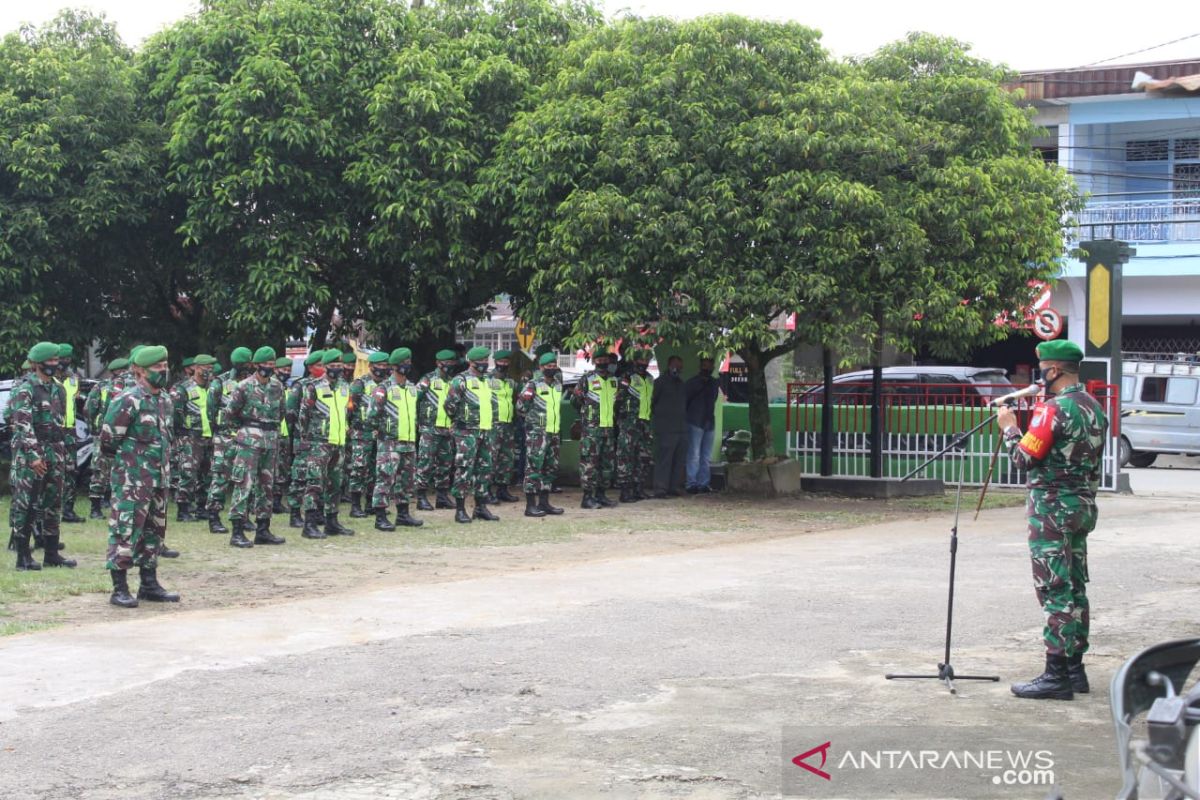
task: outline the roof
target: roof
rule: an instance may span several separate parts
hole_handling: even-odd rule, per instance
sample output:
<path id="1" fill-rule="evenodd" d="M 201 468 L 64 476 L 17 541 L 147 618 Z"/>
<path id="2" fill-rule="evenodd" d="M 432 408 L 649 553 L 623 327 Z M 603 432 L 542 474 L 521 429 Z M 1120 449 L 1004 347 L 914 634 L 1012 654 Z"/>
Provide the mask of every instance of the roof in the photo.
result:
<path id="1" fill-rule="evenodd" d="M 1033 102 L 1072 98 L 1142 93 L 1143 87 L 1134 88 L 1135 78 L 1140 76 L 1157 82 L 1187 80 L 1176 76 L 1200 76 L 1200 59 L 1193 59 L 1102 67 L 1093 66 L 1064 69 L 1039 70 L 1021 72 L 1013 87 L 1024 90 L 1026 101 Z"/>

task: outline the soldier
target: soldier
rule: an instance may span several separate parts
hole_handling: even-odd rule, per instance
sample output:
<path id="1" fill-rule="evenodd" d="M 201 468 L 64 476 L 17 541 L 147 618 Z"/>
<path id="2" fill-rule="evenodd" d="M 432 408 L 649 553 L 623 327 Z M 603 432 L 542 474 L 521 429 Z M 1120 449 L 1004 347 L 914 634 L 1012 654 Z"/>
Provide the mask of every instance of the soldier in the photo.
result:
<path id="1" fill-rule="evenodd" d="M 1097 523 L 1096 493 L 1101 475 L 1101 464 L 1107 420 L 1099 402 L 1086 392 L 1079 380 L 1079 366 L 1084 354 L 1078 345 L 1062 339 L 1039 343 L 1037 351 L 1048 399 L 1034 407 L 1028 431 L 1022 435 L 1012 408 L 1002 407 L 996 416 L 1014 466 L 1028 471 L 1028 538 L 1036 593 L 1045 616 L 1044 639 L 1046 651 L 1045 672 L 1030 682 L 1014 684 L 1010 690 L 1019 697 L 1038 699 L 1072 699 L 1073 693 L 1090 691 L 1082 660 L 1089 646 L 1089 603 L 1085 592 L 1088 579 L 1087 537 Z"/>
<path id="2" fill-rule="evenodd" d="M 450 483 L 450 475 L 454 462 L 453 435 L 450 429 L 450 419 L 445 410 L 444 406 L 457 360 L 455 352 L 445 348 L 435 354 L 437 368 L 423 377 L 418 384 L 419 400 L 418 412 L 420 429 L 417 462 L 418 510 L 429 511 L 434 509 L 425 495 L 430 488 L 437 488 L 436 508 L 455 508 L 447 494 Z"/>
<path id="3" fill-rule="evenodd" d="M 617 482 L 621 489 L 620 502 L 635 502 L 646 498 L 644 488 L 653 466 L 651 448 L 653 441 L 651 422 L 653 380 L 648 373 L 649 351 L 640 348 L 632 354 L 633 370 L 620 381 L 617 394 L 618 413 L 617 418 L 618 437 L 617 444 Z"/>
<path id="4" fill-rule="evenodd" d="M 581 376 L 572 396 L 572 403 L 580 413 L 582 428 L 579 462 L 583 496 L 581 507 L 587 509 L 617 506 L 616 502 L 606 497 L 605 488 L 613 483 L 615 440 L 614 421 L 617 384 L 614 374 L 616 366 L 609 351 L 600 349 L 593 356 L 594 370 Z"/>
<path id="5" fill-rule="evenodd" d="M 9 548 L 17 551 L 16 569 L 34 571 L 42 569 L 32 557 L 31 542 L 35 522 L 41 520 L 45 566 L 76 567 L 76 561 L 62 558 L 59 552 L 59 522 L 62 505 L 63 461 L 65 457 L 64 438 L 65 392 L 56 379 L 59 362 L 59 345 L 49 342 L 39 342 L 26 355 L 33 372 L 17 381 L 11 392 L 7 414 L 12 432 L 12 461 L 10 467 L 11 502 Z"/>
<path id="6" fill-rule="evenodd" d="M 211 379 L 211 368 L 216 359 L 206 354 L 183 360 L 188 376 L 175 384 L 170 394 L 174 410 L 175 450 L 178 454 L 176 463 L 179 471 L 176 499 L 177 507 L 176 522 L 194 522 L 199 520 L 193 510 L 203 507 L 212 453 L 213 430 L 208 408 L 208 390 Z"/>
<path id="7" fill-rule="evenodd" d="M 351 504 L 350 518 L 364 518 L 369 516 L 363 507 L 371 503 L 375 468 L 375 437 L 367 427 L 367 417 L 370 411 L 370 400 L 377 384 L 376 367 L 385 380 L 390 371 L 387 365 L 388 353 L 378 352 L 371 355 L 382 356 L 368 374 L 353 379 L 350 385 L 348 448 L 349 453 L 347 473 Z"/>
<path id="8" fill-rule="evenodd" d="M 497 350 L 493 357 L 494 369 L 490 376 L 495 392 L 494 396 L 497 413 L 492 432 L 490 450 L 493 463 L 492 491 L 488 495 L 501 502 L 517 502 L 518 498 L 509 493 L 509 486 L 513 481 L 517 449 L 514 421 L 514 406 L 516 382 L 509 374 L 512 355 L 509 350 Z"/>
<path id="9" fill-rule="evenodd" d="M 558 377 L 559 372 L 556 352 L 546 352 L 537 360 L 541 375 L 530 380 L 523 388 L 516 402 L 516 410 L 523 418 L 526 431 L 526 469 L 524 487 L 526 498 L 525 516 L 533 517 L 562 514 L 564 509 L 550 505 L 549 496 L 558 471 L 560 446 L 562 387 Z"/>
<path id="10" fill-rule="evenodd" d="M 395 503 L 397 525 L 415 527 L 423 525 L 423 521 L 410 515 L 410 504 L 414 489 L 418 423 L 417 418 L 418 389 L 416 384 L 407 380 L 411 370 L 411 349 L 401 347 L 389 354 L 373 353 L 370 358 L 372 365 L 383 364 L 391 367 L 390 378 L 381 369 L 376 375 L 378 383 L 371 397 L 367 425 L 376 437 L 376 477 L 372 503 L 376 516 L 375 528 L 382 531 L 391 531 L 396 529 L 387 517 L 388 506 Z"/>
<path id="11" fill-rule="evenodd" d="M 62 498 L 63 506 L 61 521 L 67 523 L 81 523 L 85 520 L 74 512 L 78 480 L 78 450 L 79 442 L 76 432 L 77 399 L 79 390 L 79 378 L 72 368 L 73 348 L 70 343 L 61 343 L 59 347 L 59 375 L 65 394 L 64 429 L 64 478 Z"/>
<path id="12" fill-rule="evenodd" d="M 342 479 L 341 457 L 346 441 L 347 410 L 349 401 L 349 386 L 341 380 L 342 354 L 337 348 L 324 351 L 321 361 L 326 371 L 323 376 L 309 383 L 305 388 L 299 414 L 299 427 L 307 442 L 306 488 L 304 501 L 305 521 L 302 535 L 306 538 L 321 539 L 331 535 L 354 535 L 353 531 L 341 525 L 337 518 Z M 324 531 L 320 528 L 322 509 L 324 514 Z"/>
<path id="13" fill-rule="evenodd" d="M 275 363 L 276 376 L 283 388 L 283 408 L 276 448 L 274 472 L 275 477 L 272 510 L 273 515 L 285 513 L 282 499 L 288 495 L 293 455 L 293 446 L 287 414 L 288 385 L 291 378 L 293 360 L 286 356 L 277 359 Z"/>
<path id="14" fill-rule="evenodd" d="M 324 350 L 314 350 L 304 360 L 306 373 L 292 383 L 285 393 L 285 420 L 292 435 L 292 462 L 288 494 L 289 516 L 289 527 L 304 528 L 304 522 L 302 513 L 308 469 L 309 442 L 299 425 L 299 414 L 302 400 L 307 386 L 324 375 L 324 368 L 321 363 Z"/>
<path id="15" fill-rule="evenodd" d="M 122 374 L 129 364 L 128 358 L 120 357 L 110 361 L 107 366 L 109 377 L 98 382 L 91 390 L 85 402 L 85 413 L 93 439 L 97 439 L 110 401 L 124 389 Z M 92 506 L 87 518 L 99 520 L 104 518 L 102 507 L 107 501 L 110 491 L 111 460 L 97 445 L 94 449 L 91 467 L 92 471 L 89 487 L 89 497 Z"/>
<path id="16" fill-rule="evenodd" d="M 470 523 L 475 518 L 491 521 L 500 520 L 487 508 L 486 497 L 492 472 L 488 443 L 495 416 L 495 408 L 492 384 L 487 374 L 489 351 L 486 347 L 474 347 L 466 355 L 469 365 L 468 371 L 452 379 L 444 405 L 445 412 L 453 422 L 453 437 L 455 449 L 454 476 L 452 491 L 456 505 L 455 522 Z M 465 510 L 465 499 L 474 495 L 474 515 L 468 515 Z"/>
<path id="17" fill-rule="evenodd" d="M 112 458 L 112 482 L 117 488 L 108 523 L 109 533 L 106 568 L 111 572 L 113 587 L 110 603 L 132 609 L 141 600 L 156 602 L 178 602 L 179 595 L 165 590 L 157 581 L 157 558 L 165 536 L 169 477 L 169 455 L 173 417 L 172 403 L 165 389 L 169 381 L 166 347 L 150 346 L 140 348 L 133 362 L 134 384 L 111 402 L 100 432 L 100 448 Z M 136 599 L 129 594 L 127 571 L 133 564 L 139 567 L 140 583 Z"/>
<path id="18" fill-rule="evenodd" d="M 238 347 L 231 352 L 230 360 L 233 366 L 230 370 L 215 377 L 210 383 L 208 391 L 208 409 L 213 430 L 213 452 L 210 471 L 210 486 L 207 506 L 209 531 L 215 534 L 229 533 L 229 529 L 220 521 L 220 513 L 224 506 L 225 498 L 230 489 L 230 475 L 234 451 L 234 437 L 236 430 L 225 416 L 224 411 L 238 383 L 249 377 L 252 352 L 247 347 Z"/>
<path id="19" fill-rule="evenodd" d="M 246 549 L 256 544 L 273 545 L 283 544 L 286 540 L 273 534 L 270 529 L 276 443 L 282 418 L 283 388 L 275 373 L 276 352 L 272 347 L 262 346 L 254 352 L 251 363 L 252 375 L 236 385 L 224 410 L 227 421 L 236 432 L 230 478 L 233 489 L 230 510 L 232 532 L 229 545 Z M 244 534 L 247 522 L 251 517 L 255 520 L 256 528 L 253 543 Z"/>

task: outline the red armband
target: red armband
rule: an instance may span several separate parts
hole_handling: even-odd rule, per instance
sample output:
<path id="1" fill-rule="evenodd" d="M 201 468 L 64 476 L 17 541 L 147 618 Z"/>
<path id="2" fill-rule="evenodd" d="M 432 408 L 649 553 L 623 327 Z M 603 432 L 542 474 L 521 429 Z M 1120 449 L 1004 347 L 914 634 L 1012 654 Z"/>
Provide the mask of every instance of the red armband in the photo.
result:
<path id="1" fill-rule="evenodd" d="M 1036 460 L 1042 460 L 1049 452 L 1054 440 L 1053 430 L 1054 408 L 1040 403 L 1035 407 L 1029 428 L 1020 441 L 1018 445 L 1020 449 Z"/>

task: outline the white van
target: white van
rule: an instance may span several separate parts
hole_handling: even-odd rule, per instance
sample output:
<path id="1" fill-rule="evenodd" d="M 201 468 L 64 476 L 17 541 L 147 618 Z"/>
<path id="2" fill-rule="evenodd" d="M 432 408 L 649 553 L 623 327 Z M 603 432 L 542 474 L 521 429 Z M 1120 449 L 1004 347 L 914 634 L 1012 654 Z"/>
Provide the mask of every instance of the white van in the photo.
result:
<path id="1" fill-rule="evenodd" d="M 1146 467 L 1151 465 L 1159 453 L 1200 456 L 1200 357 L 1184 355 L 1157 355 L 1140 353 L 1124 356 L 1121 389 L 1120 461 L 1123 466 Z"/>

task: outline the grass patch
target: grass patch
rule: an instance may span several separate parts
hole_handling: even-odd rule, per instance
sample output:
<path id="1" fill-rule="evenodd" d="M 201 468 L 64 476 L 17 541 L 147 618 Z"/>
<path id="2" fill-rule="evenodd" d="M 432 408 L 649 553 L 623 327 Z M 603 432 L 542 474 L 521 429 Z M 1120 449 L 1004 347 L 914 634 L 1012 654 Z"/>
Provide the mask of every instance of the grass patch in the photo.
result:
<path id="1" fill-rule="evenodd" d="M 889 506 L 917 511 L 954 511 L 956 499 L 955 491 L 948 488 L 945 494 L 941 496 L 899 498 L 887 501 Z M 984 499 L 983 509 L 1019 507 L 1025 505 L 1026 495 L 1024 491 L 1014 490 L 1000 490 L 990 489 Z M 964 488 L 961 503 L 961 513 L 973 513 L 979 501 L 979 490 L 974 488 L 970 489 Z"/>

